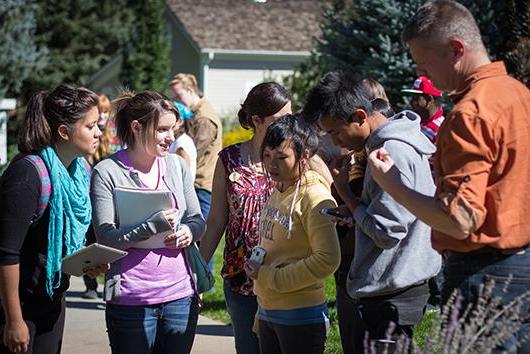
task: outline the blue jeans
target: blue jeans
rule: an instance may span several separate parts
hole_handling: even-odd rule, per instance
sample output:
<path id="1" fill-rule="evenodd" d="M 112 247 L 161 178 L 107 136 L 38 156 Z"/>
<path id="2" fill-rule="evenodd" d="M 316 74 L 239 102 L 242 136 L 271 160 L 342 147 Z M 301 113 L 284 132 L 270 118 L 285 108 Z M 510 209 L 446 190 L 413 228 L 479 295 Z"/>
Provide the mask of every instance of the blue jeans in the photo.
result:
<path id="1" fill-rule="evenodd" d="M 442 290 L 442 302 L 446 303 L 454 289 L 460 289 L 464 302 L 461 308 L 466 308 L 467 303 L 476 302 L 481 286 L 485 280 L 493 280 L 495 284 L 492 296 L 502 298 L 502 303 L 506 304 L 530 290 L 530 247 L 526 247 L 524 253 L 508 255 L 496 251 L 481 253 L 450 253 L 445 262 L 444 274 L 445 278 Z M 530 336 L 530 301 L 527 300 L 522 307 L 520 317 L 526 319 L 518 332 L 513 334 L 506 342 L 496 348 L 493 353 L 505 352 L 511 354 L 515 353 L 524 354 L 530 353 L 530 341 L 520 342 L 524 336 Z M 517 344 L 522 346 L 517 348 Z"/>
<path id="2" fill-rule="evenodd" d="M 231 318 L 234 335 L 237 354 L 260 354 L 258 339 L 252 329 L 254 323 L 255 315 L 257 311 L 257 300 L 255 296 L 245 296 L 237 293 L 231 290 L 229 285 L 225 282 L 224 285 L 224 292 L 227 309 Z"/>
<path id="3" fill-rule="evenodd" d="M 193 295 L 184 298 L 162 304 L 138 306 L 120 305 L 108 303 L 106 307 L 106 322 L 112 354 L 126 354 L 130 353 L 141 354 L 150 354 L 154 353 L 167 354 L 173 353 L 186 354 L 191 351 L 198 319 L 198 298 Z"/>
<path id="4" fill-rule="evenodd" d="M 197 195 L 203 217 L 206 221 L 207 220 L 211 206 L 211 192 L 208 191 L 204 189 L 196 188 L 195 190 Z M 208 263 L 210 271 L 213 273 L 214 271 L 214 259 L 215 255 L 212 255 L 212 257 Z"/>

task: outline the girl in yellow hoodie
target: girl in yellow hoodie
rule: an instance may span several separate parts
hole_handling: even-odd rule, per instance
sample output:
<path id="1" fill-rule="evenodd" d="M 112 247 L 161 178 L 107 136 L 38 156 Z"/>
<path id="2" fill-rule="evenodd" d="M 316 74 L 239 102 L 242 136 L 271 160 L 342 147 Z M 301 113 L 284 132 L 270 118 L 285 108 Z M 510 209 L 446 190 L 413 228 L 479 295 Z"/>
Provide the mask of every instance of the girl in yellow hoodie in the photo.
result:
<path id="1" fill-rule="evenodd" d="M 259 227 L 260 245 L 267 251 L 262 265 L 252 261 L 247 262 L 245 269 L 248 276 L 255 280 L 254 289 L 259 304 L 257 314 L 259 342 L 262 354 L 273 353 L 323 353 L 327 330 L 329 323 L 324 291 L 324 280 L 337 269 L 340 261 L 340 251 L 335 226 L 331 219 L 319 213 L 322 208 L 334 208 L 336 204 L 331 194 L 329 186 L 319 174 L 306 168 L 307 161 L 314 153 L 318 145 L 318 135 L 296 117 L 288 115 L 274 122 L 267 130 L 262 147 L 263 162 L 268 174 L 277 184 L 267 204 L 261 214 Z"/>

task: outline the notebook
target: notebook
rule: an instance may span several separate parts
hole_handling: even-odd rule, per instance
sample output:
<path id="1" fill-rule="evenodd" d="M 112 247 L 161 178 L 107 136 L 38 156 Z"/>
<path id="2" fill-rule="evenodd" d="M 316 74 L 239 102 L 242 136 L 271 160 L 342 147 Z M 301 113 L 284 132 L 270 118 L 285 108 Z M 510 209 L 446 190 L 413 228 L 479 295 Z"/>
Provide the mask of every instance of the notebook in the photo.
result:
<path id="1" fill-rule="evenodd" d="M 115 205 L 118 216 L 119 228 L 134 227 L 142 223 L 154 214 L 160 211 L 173 208 L 171 191 L 166 191 L 138 188 L 116 187 L 114 191 L 115 197 Z M 164 238 L 174 231 L 168 231 L 151 236 L 148 240 L 135 243 L 133 247 L 138 248 L 156 249 L 157 248 L 165 248 L 164 242 Z"/>
<path id="2" fill-rule="evenodd" d="M 62 272 L 76 276 L 83 276 L 83 270 L 87 267 L 103 264 L 111 263 L 127 255 L 126 251 L 121 250 L 96 243 L 94 243 L 75 252 L 63 258 L 62 263 Z"/>

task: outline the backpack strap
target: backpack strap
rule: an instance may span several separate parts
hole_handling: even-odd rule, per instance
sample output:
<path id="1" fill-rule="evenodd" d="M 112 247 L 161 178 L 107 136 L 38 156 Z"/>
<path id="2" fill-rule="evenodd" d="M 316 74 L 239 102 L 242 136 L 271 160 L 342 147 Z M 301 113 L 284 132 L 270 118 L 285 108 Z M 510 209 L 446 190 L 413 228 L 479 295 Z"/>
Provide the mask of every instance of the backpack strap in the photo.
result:
<path id="1" fill-rule="evenodd" d="M 48 171 L 46 166 L 42 158 L 38 155 L 29 154 L 22 157 L 25 160 L 30 162 L 36 169 L 38 173 L 41 184 L 39 201 L 37 210 L 31 222 L 34 223 L 41 218 L 49 204 L 49 200 L 51 196 L 52 192 L 52 187 Z"/>

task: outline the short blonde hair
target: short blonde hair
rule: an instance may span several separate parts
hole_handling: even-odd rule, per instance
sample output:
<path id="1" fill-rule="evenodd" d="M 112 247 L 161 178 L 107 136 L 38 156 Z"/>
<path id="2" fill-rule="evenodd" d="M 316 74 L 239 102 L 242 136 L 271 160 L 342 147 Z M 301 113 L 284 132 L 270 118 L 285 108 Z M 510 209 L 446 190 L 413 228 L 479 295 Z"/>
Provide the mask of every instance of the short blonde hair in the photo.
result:
<path id="1" fill-rule="evenodd" d="M 200 95 L 200 94 L 196 77 L 192 74 L 186 73 L 179 73 L 174 76 L 174 77 L 172 81 L 170 82 L 170 86 L 175 86 L 173 85 L 181 84 L 184 89 L 190 90 L 194 92 L 198 95 Z"/>
<path id="2" fill-rule="evenodd" d="M 401 36 L 402 41 L 406 46 L 411 41 L 417 38 L 422 39 L 432 46 L 443 44 L 456 37 L 462 40 L 468 48 L 485 50 L 485 49 L 477 23 L 470 11 L 463 5 L 453 0 L 436 0 L 429 1 L 422 5 L 406 25 Z"/>

